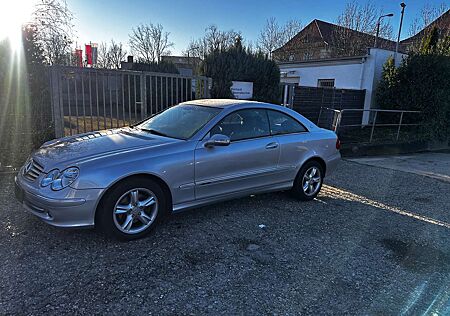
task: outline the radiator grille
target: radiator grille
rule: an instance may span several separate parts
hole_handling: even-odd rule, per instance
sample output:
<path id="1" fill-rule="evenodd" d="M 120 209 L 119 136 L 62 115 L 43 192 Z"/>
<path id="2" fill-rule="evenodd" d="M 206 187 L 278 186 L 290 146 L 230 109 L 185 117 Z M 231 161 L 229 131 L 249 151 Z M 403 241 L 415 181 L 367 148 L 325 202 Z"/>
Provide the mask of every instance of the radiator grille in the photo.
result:
<path id="1" fill-rule="evenodd" d="M 38 163 L 38 162 L 31 158 L 30 158 L 24 166 L 23 168 L 23 172 L 24 178 L 30 181 L 33 181 L 37 179 L 44 171 L 44 167 Z"/>

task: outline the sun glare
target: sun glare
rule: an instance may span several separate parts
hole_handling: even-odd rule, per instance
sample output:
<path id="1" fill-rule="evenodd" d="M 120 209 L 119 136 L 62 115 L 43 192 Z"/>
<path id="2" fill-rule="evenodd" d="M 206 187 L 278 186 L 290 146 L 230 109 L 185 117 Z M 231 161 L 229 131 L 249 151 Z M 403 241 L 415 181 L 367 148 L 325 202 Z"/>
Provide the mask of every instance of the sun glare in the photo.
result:
<path id="1" fill-rule="evenodd" d="M 35 0 L 15 0 L 13 1 L 2 1 L 0 15 L 0 41 L 5 39 L 9 39 L 12 48 L 16 49 L 19 47 L 21 39 L 21 26 L 31 20 L 31 16 L 35 2 Z"/>

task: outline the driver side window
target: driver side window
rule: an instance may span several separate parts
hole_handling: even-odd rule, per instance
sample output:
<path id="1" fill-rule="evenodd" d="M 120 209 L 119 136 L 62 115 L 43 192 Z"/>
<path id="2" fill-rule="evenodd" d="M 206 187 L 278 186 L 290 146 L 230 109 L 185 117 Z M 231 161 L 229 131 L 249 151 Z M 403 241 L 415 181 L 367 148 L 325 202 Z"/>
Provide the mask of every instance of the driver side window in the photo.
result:
<path id="1" fill-rule="evenodd" d="M 228 136 L 231 141 L 235 141 L 260 137 L 269 136 L 270 132 L 269 123 L 265 110 L 261 109 L 246 109 L 244 110 L 239 110 L 230 114 L 223 119 L 215 126 L 211 129 L 210 134 L 212 136 L 216 134 L 222 134 Z"/>

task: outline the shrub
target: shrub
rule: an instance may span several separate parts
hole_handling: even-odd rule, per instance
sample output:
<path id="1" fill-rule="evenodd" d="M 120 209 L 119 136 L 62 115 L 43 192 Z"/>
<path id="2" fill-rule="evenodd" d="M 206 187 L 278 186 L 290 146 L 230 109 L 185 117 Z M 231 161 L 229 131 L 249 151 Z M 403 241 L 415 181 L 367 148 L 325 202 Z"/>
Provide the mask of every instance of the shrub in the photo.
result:
<path id="1" fill-rule="evenodd" d="M 379 106 L 386 109 L 394 109 L 417 110 L 421 111 L 420 120 L 422 124 L 418 130 L 421 138 L 428 139 L 445 139 L 450 137 L 450 71 L 449 38 L 438 39 L 433 31 L 427 36 L 423 40 L 420 51 L 417 53 L 409 55 L 396 70 L 392 60 L 388 60 L 384 66 L 382 79 L 377 89 L 376 99 Z"/>

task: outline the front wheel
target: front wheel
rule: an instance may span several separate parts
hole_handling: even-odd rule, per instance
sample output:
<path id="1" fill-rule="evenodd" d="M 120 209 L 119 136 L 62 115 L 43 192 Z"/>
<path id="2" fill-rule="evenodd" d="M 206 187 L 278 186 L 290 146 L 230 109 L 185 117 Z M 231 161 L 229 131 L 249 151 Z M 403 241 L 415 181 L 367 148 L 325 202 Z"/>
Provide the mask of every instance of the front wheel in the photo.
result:
<path id="1" fill-rule="evenodd" d="M 303 165 L 300 170 L 294 182 L 294 187 L 290 190 L 294 196 L 300 200 L 306 201 L 313 200 L 318 194 L 321 188 L 323 180 L 323 169 L 319 162 L 314 161 L 310 161 Z"/>
<path id="2" fill-rule="evenodd" d="M 166 198 L 163 191 L 158 184 L 150 179 L 138 178 L 134 178 L 119 183 L 107 192 L 99 206 L 96 222 L 100 229 L 110 236 L 122 240 L 130 240 L 140 238 L 150 233 L 153 228 L 166 211 Z"/>

